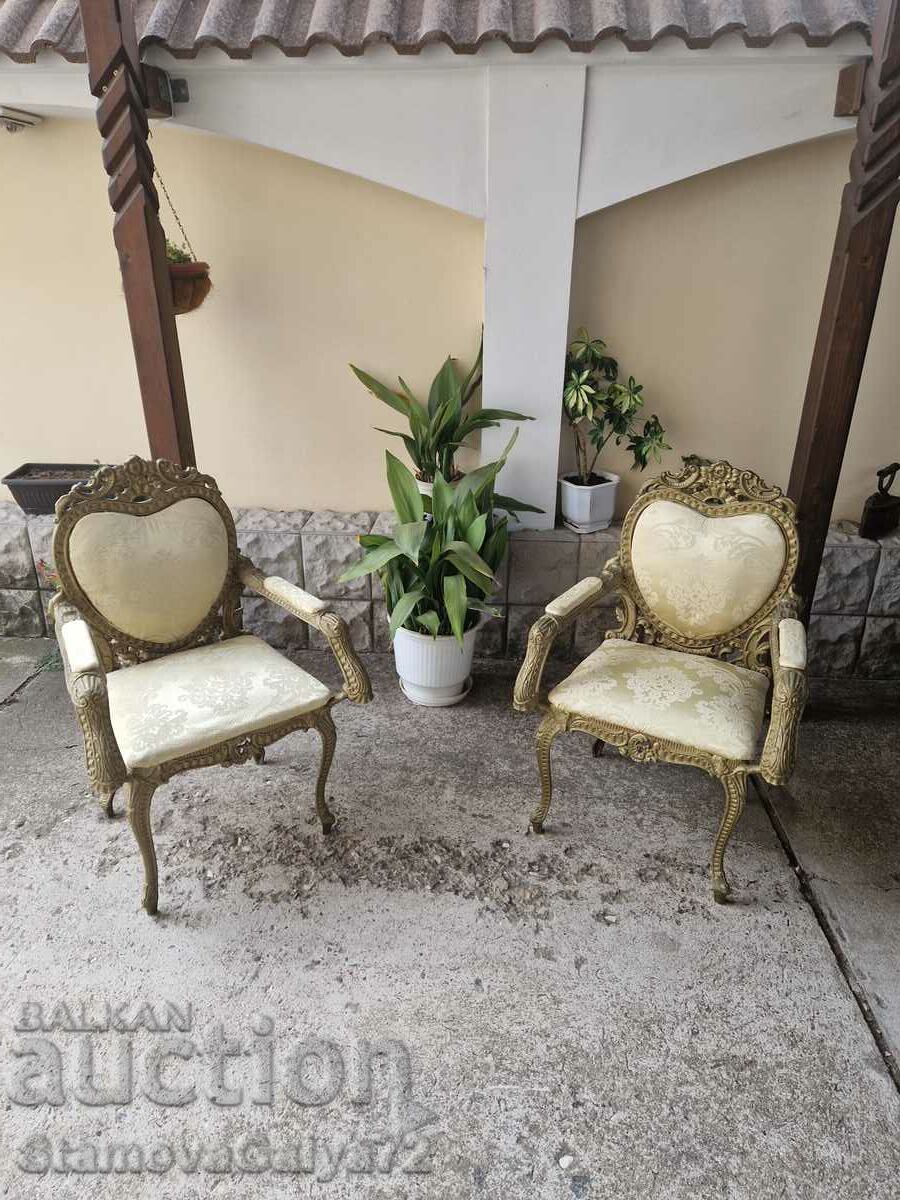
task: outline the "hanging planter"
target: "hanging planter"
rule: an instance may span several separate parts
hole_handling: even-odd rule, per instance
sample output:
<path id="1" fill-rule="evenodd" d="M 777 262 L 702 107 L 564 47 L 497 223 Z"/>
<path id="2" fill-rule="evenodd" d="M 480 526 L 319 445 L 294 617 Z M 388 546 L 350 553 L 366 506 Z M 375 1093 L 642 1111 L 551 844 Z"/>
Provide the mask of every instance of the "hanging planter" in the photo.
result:
<path id="1" fill-rule="evenodd" d="M 166 238 L 166 250 L 174 311 L 177 316 L 196 310 L 204 302 L 212 287 L 209 275 L 209 264 L 198 260 L 161 175 L 157 169 L 155 174 L 182 237 L 181 247 Z"/>
<path id="2" fill-rule="evenodd" d="M 167 255 L 174 310 L 177 316 L 193 311 L 201 305 L 210 291 L 212 286 L 209 276 L 209 264 L 192 259 L 167 241 Z"/>

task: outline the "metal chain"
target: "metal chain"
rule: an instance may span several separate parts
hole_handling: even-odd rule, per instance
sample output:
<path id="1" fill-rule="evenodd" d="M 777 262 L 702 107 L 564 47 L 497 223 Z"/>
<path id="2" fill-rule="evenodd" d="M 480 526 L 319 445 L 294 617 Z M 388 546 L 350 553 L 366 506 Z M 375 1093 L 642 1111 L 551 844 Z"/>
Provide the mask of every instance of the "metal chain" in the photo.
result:
<path id="1" fill-rule="evenodd" d="M 189 239 L 179 215 L 172 201 L 167 188 L 156 163 L 154 161 L 154 172 L 170 209 L 175 219 L 182 236 L 184 244 L 186 245 L 194 262 L 198 261 L 197 256 Z M 147 136 L 152 138 L 152 132 Z"/>

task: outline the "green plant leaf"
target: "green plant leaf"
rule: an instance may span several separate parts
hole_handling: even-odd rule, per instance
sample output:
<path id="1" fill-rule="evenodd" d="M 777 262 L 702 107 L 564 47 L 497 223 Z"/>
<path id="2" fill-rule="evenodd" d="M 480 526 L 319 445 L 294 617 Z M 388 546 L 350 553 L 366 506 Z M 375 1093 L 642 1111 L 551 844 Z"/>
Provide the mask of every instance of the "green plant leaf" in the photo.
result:
<path id="1" fill-rule="evenodd" d="M 452 631 L 462 646 L 468 603 L 465 582 L 461 575 L 449 574 L 444 577 L 443 586 L 443 597 Z"/>
<path id="2" fill-rule="evenodd" d="M 397 525 L 393 534 L 393 540 L 411 562 L 418 565 L 419 555 L 427 528 L 425 520 Z"/>
<path id="3" fill-rule="evenodd" d="M 364 549 L 373 549 L 392 541 L 391 537 L 384 535 L 364 534 L 358 536 L 358 542 Z"/>
<path id="4" fill-rule="evenodd" d="M 490 535 L 482 548 L 481 555 L 495 573 L 502 562 L 506 553 L 508 544 L 508 529 L 505 517 L 496 527 Z"/>
<path id="5" fill-rule="evenodd" d="M 432 381 L 428 401 L 428 410 L 429 416 L 433 417 L 444 403 L 452 405 L 454 394 L 459 398 L 460 386 L 453 364 L 453 360 L 449 355 Z"/>
<path id="6" fill-rule="evenodd" d="M 462 386 L 462 405 L 464 406 L 475 392 L 481 383 L 483 358 L 483 328 L 482 330 L 479 347 L 475 360 Z"/>
<path id="7" fill-rule="evenodd" d="M 394 504 L 395 510 L 402 524 L 422 521 L 424 514 L 424 506 L 413 474 L 403 463 L 388 451 L 386 457 L 387 480 Z"/>
<path id="8" fill-rule="evenodd" d="M 467 542 L 459 541 L 453 541 L 446 548 L 445 553 L 448 558 L 458 570 L 486 593 L 496 584 L 491 568 L 472 548 Z"/>
<path id="9" fill-rule="evenodd" d="M 520 500 L 495 493 L 493 499 L 495 508 L 513 514 L 520 512 L 527 512 L 544 513 L 543 509 Z"/>
<path id="10" fill-rule="evenodd" d="M 389 628 L 390 639 L 393 640 L 397 631 L 406 621 L 417 604 L 423 597 L 425 593 L 422 586 L 402 594 L 395 603 L 390 615 Z"/>
<path id="11" fill-rule="evenodd" d="M 477 552 L 481 550 L 486 535 L 488 514 L 482 513 L 473 521 L 468 526 L 465 531 L 465 540 L 472 549 Z"/>
<path id="12" fill-rule="evenodd" d="M 415 617 L 415 620 L 433 636 L 437 638 L 440 628 L 440 618 L 437 612 L 433 610 L 429 610 Z"/>
<path id="13" fill-rule="evenodd" d="M 389 562 L 404 552 L 391 540 L 381 546 L 371 550 L 358 561 L 350 565 L 339 577 L 340 581 L 348 581 L 381 569 Z"/>
<path id="14" fill-rule="evenodd" d="M 454 502 L 454 491 L 444 477 L 441 472 L 437 472 L 433 481 L 432 504 L 432 512 L 436 522 L 443 523 Z"/>

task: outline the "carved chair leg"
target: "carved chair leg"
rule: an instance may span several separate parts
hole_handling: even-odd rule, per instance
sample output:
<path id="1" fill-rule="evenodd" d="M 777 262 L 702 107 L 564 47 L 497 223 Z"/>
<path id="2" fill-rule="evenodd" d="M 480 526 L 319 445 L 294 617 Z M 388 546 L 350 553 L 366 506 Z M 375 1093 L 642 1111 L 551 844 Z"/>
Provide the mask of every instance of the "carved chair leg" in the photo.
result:
<path id="1" fill-rule="evenodd" d="M 535 833 L 543 833 L 544 822 L 551 805 L 552 796 L 551 751 L 553 742 L 562 729 L 554 716 L 550 714 L 544 718 L 536 735 L 536 745 L 537 763 L 541 786 L 541 799 L 531 818 L 531 826 Z"/>
<path id="2" fill-rule="evenodd" d="M 718 903 L 726 903 L 730 889 L 724 869 L 724 857 L 727 844 L 744 808 L 747 788 L 747 776 L 745 772 L 739 771 L 724 776 L 721 781 L 725 792 L 725 805 L 721 821 L 712 852 L 711 870 L 714 898 Z"/>
<path id="3" fill-rule="evenodd" d="M 605 744 L 603 740 L 599 738 L 594 738 L 592 749 L 592 754 L 594 758 L 598 758 L 602 756 Z"/>
<path id="4" fill-rule="evenodd" d="M 322 739 L 322 754 L 316 788 L 316 810 L 324 833 L 328 834 L 334 826 L 336 819 L 328 807 L 325 794 L 327 779 L 334 754 L 337 736 L 336 730 L 329 710 L 324 708 L 318 716 L 316 728 Z"/>
<path id="5" fill-rule="evenodd" d="M 144 871 L 144 887 L 142 900 L 143 906 L 149 915 L 156 915 L 158 908 L 158 878 L 157 861 L 150 820 L 150 808 L 156 785 L 143 780 L 131 779 L 126 786 L 128 819 L 142 856 Z"/>
<path id="6" fill-rule="evenodd" d="M 266 757 L 266 752 L 265 747 L 261 747 L 253 753 L 253 761 L 258 765 L 262 765 L 265 761 Z"/>
<path id="7" fill-rule="evenodd" d="M 114 818 L 116 815 L 114 805 L 114 798 L 116 794 L 116 788 L 111 791 L 105 792 L 100 795 L 100 801 L 103 807 L 106 818 Z"/>

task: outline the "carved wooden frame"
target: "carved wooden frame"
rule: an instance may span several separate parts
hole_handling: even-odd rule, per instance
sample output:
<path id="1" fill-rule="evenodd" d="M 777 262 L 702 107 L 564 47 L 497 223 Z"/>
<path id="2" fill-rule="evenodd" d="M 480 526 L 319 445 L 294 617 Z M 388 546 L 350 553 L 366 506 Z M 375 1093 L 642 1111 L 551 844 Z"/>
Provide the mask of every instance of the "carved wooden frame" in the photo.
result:
<path id="1" fill-rule="evenodd" d="M 50 609 L 59 634 L 67 621 L 84 620 L 97 651 L 98 669 L 74 671 L 68 659 L 63 635 L 59 639 L 67 686 L 84 735 L 87 772 L 108 816 L 113 816 L 113 798 L 118 787 L 126 785 L 128 817 L 144 862 L 145 882 L 142 904 L 151 915 L 158 909 L 158 869 L 150 822 L 150 806 L 155 789 L 176 774 L 201 767 L 263 761 L 266 746 L 297 730 L 315 730 L 322 739 L 322 755 L 316 788 L 316 808 L 324 833 L 330 832 L 335 820 L 326 802 L 325 789 L 337 739 L 330 709 L 344 699 L 364 704 L 373 698 L 369 678 L 354 649 L 345 621 L 317 601 L 314 612 L 290 603 L 267 587 L 265 578 L 238 550 L 233 518 L 214 480 L 193 467 L 180 467 L 164 460 L 149 461 L 134 457 L 119 466 L 102 468 L 59 500 L 55 510 L 54 553 L 60 584 Z M 344 676 L 345 687 L 316 709 L 147 768 L 126 770 L 111 724 L 105 673 L 193 647 L 237 636 L 242 632 L 240 598 L 245 584 L 321 631 L 328 641 Z M 69 553 L 70 534 L 81 517 L 94 512 L 123 512 L 138 516 L 154 514 L 181 500 L 194 497 L 209 501 L 222 517 L 228 539 L 228 563 L 224 583 L 206 615 L 189 634 L 166 643 L 144 641 L 114 626 L 92 603 L 77 580 Z"/>
<path id="2" fill-rule="evenodd" d="M 793 502 L 753 473 L 720 461 L 704 466 L 686 466 L 680 473 L 664 473 L 644 486 L 624 519 L 619 552 L 606 563 L 595 585 L 575 605 L 561 605 L 562 615 L 547 611 L 531 627 L 526 654 L 514 687 L 513 706 L 520 712 L 545 712 L 535 739 L 542 797 L 531 818 L 531 828 L 542 833 L 553 795 L 549 753 L 558 734 L 575 730 L 591 734 L 599 748 L 608 742 L 623 755 L 640 762 L 662 761 L 696 767 L 721 781 L 725 794 L 725 808 L 713 846 L 710 870 L 715 900 L 725 902 L 730 891 L 724 869 L 724 852 L 744 805 L 748 777 L 756 772 L 772 783 L 784 783 L 793 769 L 799 727 L 807 692 L 805 671 L 780 665 L 777 628 L 781 619 L 799 616 L 799 600 L 791 588 L 800 550 Z M 605 637 L 642 642 L 678 651 L 723 659 L 738 658 L 741 665 L 774 679 L 770 722 L 759 763 L 732 760 L 671 739 L 655 737 L 612 722 L 569 713 L 551 703 L 541 685 L 543 670 L 557 635 L 577 617 L 591 610 L 611 591 L 618 593 L 618 627 L 605 633 Z M 645 601 L 636 582 L 631 561 L 631 539 L 638 516 L 656 500 L 671 500 L 716 518 L 760 511 L 776 521 L 785 539 L 785 562 L 775 586 L 758 610 L 734 629 L 715 635 L 691 639 L 666 625 Z"/>

